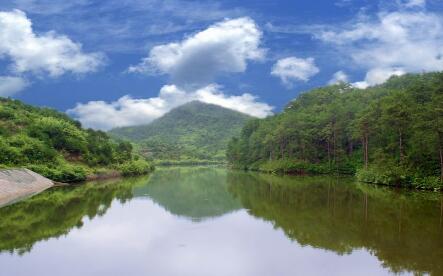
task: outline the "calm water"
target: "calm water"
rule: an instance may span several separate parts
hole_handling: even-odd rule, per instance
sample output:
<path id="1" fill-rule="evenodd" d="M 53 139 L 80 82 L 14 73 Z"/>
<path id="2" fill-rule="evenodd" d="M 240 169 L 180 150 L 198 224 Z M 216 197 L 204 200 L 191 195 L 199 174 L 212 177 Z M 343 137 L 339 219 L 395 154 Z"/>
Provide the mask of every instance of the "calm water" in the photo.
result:
<path id="1" fill-rule="evenodd" d="M 355 183 L 352 179 L 327 177 L 282 177 L 233 171 L 216 168 L 197 168 L 160 169 L 148 177 L 93 183 L 73 188 L 55 188 L 16 204 L 0 209 L 0 275 L 10 276 L 21 275 L 83 275 L 223 275 L 255 276 L 264 275 L 353 275 L 422 274 L 443 275 L 443 250 L 442 199 L 440 194 L 398 191 Z"/>

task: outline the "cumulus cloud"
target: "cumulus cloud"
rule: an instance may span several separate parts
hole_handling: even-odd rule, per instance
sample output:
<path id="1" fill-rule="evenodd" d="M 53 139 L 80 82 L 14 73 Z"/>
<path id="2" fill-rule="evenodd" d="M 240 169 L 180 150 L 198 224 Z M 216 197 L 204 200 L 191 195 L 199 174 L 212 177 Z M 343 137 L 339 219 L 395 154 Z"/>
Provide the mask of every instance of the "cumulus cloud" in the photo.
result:
<path id="1" fill-rule="evenodd" d="M 204 30 L 190 36 L 181 41 L 153 47 L 150 51 L 148 57 L 144 58 L 141 63 L 128 69 L 129 72 L 136 72 L 150 74 L 167 74 L 171 76 L 172 82 L 181 86 L 198 85 L 202 85 L 210 83 L 214 77 L 222 73 L 243 72 L 247 69 L 247 61 L 252 60 L 256 61 L 263 59 L 265 53 L 264 49 L 260 48 L 260 42 L 262 33 L 253 20 L 247 17 L 240 18 L 222 21 L 211 26 Z"/>
<path id="2" fill-rule="evenodd" d="M 227 20 L 214 24 L 206 29 L 189 36 L 182 41 L 153 47 L 150 51 L 148 57 L 144 58 L 140 64 L 130 67 L 127 71 L 149 74 L 169 74 L 173 84 L 162 86 L 158 96 L 146 99 L 134 99 L 129 96 L 125 96 L 114 102 L 94 101 L 84 104 L 80 104 L 66 112 L 81 121 L 83 126 L 106 130 L 117 127 L 146 124 L 159 117 L 176 107 L 185 103 L 196 100 L 225 107 L 257 117 L 264 117 L 271 114 L 273 108 L 267 104 L 258 101 L 256 96 L 246 93 L 239 96 L 225 94 L 219 85 L 211 82 L 218 74 L 242 72 L 246 70 L 248 61 L 257 61 L 264 58 L 265 50 L 260 48 L 261 32 L 252 19 L 245 17 L 236 19 Z"/>
<path id="3" fill-rule="evenodd" d="M 157 97 L 145 99 L 134 99 L 129 96 L 125 96 L 114 102 L 109 103 L 102 101 L 94 101 L 83 104 L 79 104 L 74 108 L 66 112 L 81 121 L 84 126 L 99 129 L 108 130 L 112 128 L 117 127 L 146 124 L 155 119 L 160 117 L 172 109 L 185 103 L 196 100 L 225 107 L 257 117 L 265 117 L 272 114 L 272 107 L 265 103 L 258 102 L 256 97 L 250 94 L 246 93 L 240 96 L 230 96 L 225 94 L 221 91 L 221 87 L 215 84 L 211 84 L 202 88 L 189 92 L 181 89 L 175 85 L 166 85 L 162 87 Z"/>
<path id="4" fill-rule="evenodd" d="M 441 16 L 423 11 L 409 11 L 405 10 L 394 12 L 382 12 L 374 19 L 363 17 L 339 30 L 330 30 L 317 33 L 317 37 L 326 42 L 335 44 L 345 57 L 350 57 L 353 63 L 367 70 L 366 79 L 358 85 L 374 85 L 383 82 L 393 75 L 398 75 L 408 72 L 436 71 L 443 70 L 443 20 Z M 417 4 L 421 1 L 408 1 Z"/>
<path id="5" fill-rule="evenodd" d="M 294 57 L 288 57 L 279 60 L 274 64 L 272 68 L 271 75 L 275 76 L 280 78 L 284 85 L 290 88 L 295 81 L 308 81 L 311 77 L 315 75 L 321 70 L 316 66 L 313 58 L 306 58 L 306 59 Z"/>
<path id="6" fill-rule="evenodd" d="M 11 96 L 22 90 L 28 86 L 28 82 L 24 79 L 20 77 L 8 76 L 0 76 L 0 96 L 5 97 Z"/>
<path id="7" fill-rule="evenodd" d="M 54 78 L 67 72 L 76 73 L 86 73 L 96 71 L 103 62 L 103 55 L 99 53 L 84 53 L 82 50 L 82 45 L 74 42 L 64 35 L 59 35 L 52 31 L 42 34 L 36 34 L 32 28 L 32 23 L 25 13 L 19 10 L 14 10 L 10 12 L 0 12 L 0 58 L 7 58 L 11 61 L 10 68 L 12 72 L 17 73 L 31 72 L 37 74 L 47 73 Z"/>
<path id="8" fill-rule="evenodd" d="M 345 83 L 349 82 L 349 80 L 348 75 L 344 72 L 340 70 L 333 74 L 332 79 L 327 83 L 330 84 Z"/>
<path id="9" fill-rule="evenodd" d="M 265 103 L 257 101 L 257 96 L 247 93 L 245 93 L 239 96 L 231 95 L 226 95 L 220 90 L 220 86 L 216 85 L 210 85 L 202 89 L 200 89 L 195 92 L 195 99 L 206 103 L 218 105 L 223 107 L 245 113 L 255 117 L 262 118 L 272 114 L 273 107 Z"/>
<path id="10" fill-rule="evenodd" d="M 406 73 L 403 69 L 399 68 L 376 68 L 369 70 L 367 73 L 364 81 L 361 81 L 352 83 L 352 85 L 358 88 L 362 88 L 363 89 L 374 85 L 383 83 L 388 80 L 391 76 L 400 76 Z"/>

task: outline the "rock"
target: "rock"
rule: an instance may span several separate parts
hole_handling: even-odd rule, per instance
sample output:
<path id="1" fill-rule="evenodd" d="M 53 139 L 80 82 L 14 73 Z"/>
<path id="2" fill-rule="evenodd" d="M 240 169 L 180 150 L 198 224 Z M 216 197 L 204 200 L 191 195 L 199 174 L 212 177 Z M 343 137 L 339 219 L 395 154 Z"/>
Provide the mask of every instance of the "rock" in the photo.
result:
<path id="1" fill-rule="evenodd" d="M 14 202 L 18 200 L 32 195 L 41 192 L 46 189 L 51 187 L 55 184 L 52 181 L 36 173 L 27 169 L 11 169 L 9 170 L 0 170 L 0 207 Z"/>

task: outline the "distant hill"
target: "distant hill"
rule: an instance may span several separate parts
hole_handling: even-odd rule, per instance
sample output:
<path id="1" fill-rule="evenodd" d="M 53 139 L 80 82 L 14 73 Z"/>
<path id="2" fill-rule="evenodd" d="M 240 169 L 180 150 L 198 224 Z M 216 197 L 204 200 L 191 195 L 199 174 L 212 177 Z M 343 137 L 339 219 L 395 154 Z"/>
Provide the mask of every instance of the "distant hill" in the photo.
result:
<path id="1" fill-rule="evenodd" d="M 226 147 L 229 140 L 233 137 L 239 135 L 242 128 L 246 122 L 253 117 L 248 115 L 212 104 L 208 104 L 197 101 L 194 101 L 178 107 L 172 110 L 163 116 L 146 125 L 118 128 L 114 129 L 109 132 L 111 136 L 121 139 L 125 139 L 137 143 L 143 155 L 159 160 L 185 160 L 189 159 L 206 160 L 224 160 Z"/>

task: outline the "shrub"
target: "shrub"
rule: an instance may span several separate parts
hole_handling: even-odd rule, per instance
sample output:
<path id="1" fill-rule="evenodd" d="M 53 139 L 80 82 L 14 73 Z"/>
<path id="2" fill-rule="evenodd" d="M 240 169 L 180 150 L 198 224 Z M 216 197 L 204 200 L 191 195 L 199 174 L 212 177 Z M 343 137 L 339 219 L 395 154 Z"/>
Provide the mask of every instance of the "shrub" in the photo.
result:
<path id="1" fill-rule="evenodd" d="M 41 165 L 34 164 L 30 165 L 26 165 L 25 167 L 50 179 L 54 181 L 68 183 L 85 181 L 87 174 L 86 170 L 82 167 L 68 164 L 64 164 L 56 167 L 50 167 L 46 165 Z"/>
<path id="2" fill-rule="evenodd" d="M 64 150 L 71 153 L 83 153 L 87 152 L 87 145 L 86 136 L 84 132 L 73 124 L 63 120 L 51 117 L 44 117 L 39 119 L 30 127 L 29 132 L 30 136 L 37 138 L 44 141 L 56 149 L 60 150 Z"/>
<path id="3" fill-rule="evenodd" d="M 414 177 L 412 182 L 413 182 L 414 187 L 418 189 L 424 189 L 439 190 L 443 190 L 443 183 L 439 177 L 434 176 L 428 177 L 430 176 L 424 177 L 417 176 L 415 177 Z"/>
<path id="4" fill-rule="evenodd" d="M 23 135 L 17 135 L 9 138 L 9 144 L 19 150 L 22 156 L 19 160 L 23 163 L 41 163 L 54 162 L 58 155 L 57 151 L 51 148 L 43 142 L 31 137 Z"/>
<path id="5" fill-rule="evenodd" d="M 282 159 L 277 160 L 273 160 L 260 164 L 255 164 L 251 169 L 255 169 L 261 171 L 273 173 L 298 174 L 324 174 L 332 172 L 328 165 L 322 164 L 313 164 L 298 160 Z"/>
<path id="6" fill-rule="evenodd" d="M 127 176 L 141 175 L 144 174 L 151 172 L 153 170 L 153 166 L 145 160 L 140 159 L 138 160 L 130 161 L 125 163 L 118 166 L 118 170 L 121 171 L 122 175 Z"/>
<path id="7" fill-rule="evenodd" d="M 408 175 L 408 170 L 400 165 L 386 165 L 380 166 L 376 165 L 370 166 L 367 169 L 363 168 L 359 169 L 356 174 L 358 180 L 364 182 L 378 184 L 395 186 L 410 186 L 413 180 L 411 175 Z"/>
<path id="8" fill-rule="evenodd" d="M 19 149 L 10 146 L 9 144 L 2 140 L 0 140 L 0 163 L 3 164 L 9 164 L 11 165 L 16 164 L 22 160 L 22 156 Z"/>

